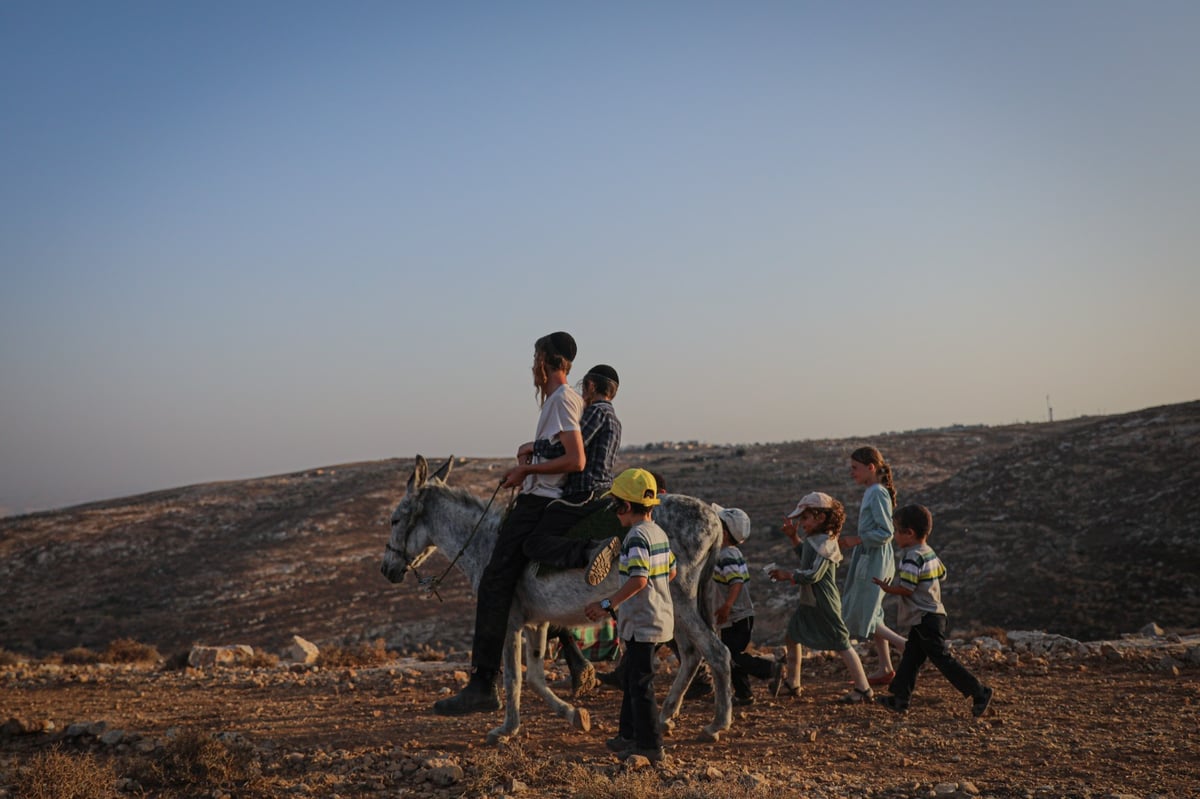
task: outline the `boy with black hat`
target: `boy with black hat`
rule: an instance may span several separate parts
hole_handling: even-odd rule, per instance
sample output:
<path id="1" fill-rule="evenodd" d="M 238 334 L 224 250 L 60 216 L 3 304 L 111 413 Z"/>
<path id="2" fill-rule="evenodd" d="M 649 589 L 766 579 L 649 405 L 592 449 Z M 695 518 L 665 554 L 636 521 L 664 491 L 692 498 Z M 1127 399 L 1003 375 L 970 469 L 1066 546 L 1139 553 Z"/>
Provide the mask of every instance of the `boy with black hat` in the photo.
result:
<path id="1" fill-rule="evenodd" d="M 606 578 L 620 547 L 620 539 L 614 537 L 597 544 L 589 539 L 569 538 L 563 535 L 575 523 L 606 504 L 600 497 L 612 484 L 615 459 L 620 446 L 622 428 L 612 404 L 619 386 L 619 379 L 615 368 L 601 363 L 590 370 L 580 383 L 585 404 L 580 423 L 585 452 L 586 465 L 582 471 L 569 474 L 564 484 L 561 498 L 550 503 L 537 526 L 525 541 L 524 552 L 530 559 L 561 568 L 587 568 L 585 578 L 589 585 L 598 585 Z M 539 439 L 522 447 L 518 454 L 535 455 L 550 458 L 558 457 L 563 451 L 561 442 Z"/>
<path id="2" fill-rule="evenodd" d="M 484 570 L 477 592 L 477 603 L 472 652 L 472 672 L 468 684 L 456 695 L 435 702 L 433 710 L 441 715 L 456 715 L 500 709 L 496 680 L 500 669 L 510 607 L 518 582 L 528 563 L 523 547 L 524 541 L 537 525 L 549 503 L 560 497 L 567 474 L 583 470 L 585 455 L 579 421 L 584 401 L 566 380 L 576 353 L 575 341 L 569 333 L 558 331 L 536 340 L 532 371 L 541 409 L 535 437 L 557 441 L 563 445 L 562 453 L 552 458 L 518 451 L 518 464 L 505 474 L 500 486 L 520 489 L 514 504 L 502 523 L 488 563 Z"/>

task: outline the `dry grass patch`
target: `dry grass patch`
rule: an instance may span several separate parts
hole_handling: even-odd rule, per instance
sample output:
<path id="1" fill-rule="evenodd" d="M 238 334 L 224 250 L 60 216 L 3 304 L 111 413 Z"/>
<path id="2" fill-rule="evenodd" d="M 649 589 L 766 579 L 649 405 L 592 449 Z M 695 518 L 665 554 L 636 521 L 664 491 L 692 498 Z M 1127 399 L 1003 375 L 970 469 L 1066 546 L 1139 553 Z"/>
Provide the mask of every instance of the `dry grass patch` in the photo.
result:
<path id="1" fill-rule="evenodd" d="M 381 638 L 371 643 L 364 642 L 350 647 L 330 646 L 321 648 L 318 664 L 323 667 L 348 667 L 357 668 L 377 666 L 395 659 L 393 654 L 387 651 L 385 643 Z"/>
<path id="2" fill-rule="evenodd" d="M 102 763 L 89 753 L 72 755 L 55 748 L 34 754 L 27 765 L 18 771 L 15 787 L 15 796 L 25 799 L 114 799 L 119 795 L 115 788 L 117 776 L 110 763 Z"/>
<path id="3" fill-rule="evenodd" d="M 45 662 L 53 662 L 58 659 L 62 664 L 71 665 L 92 665 L 100 662 L 101 658 L 99 654 L 89 648 L 80 646 L 67 650 L 56 657 L 52 656 L 47 658 Z"/>
<path id="4" fill-rule="evenodd" d="M 256 752 L 247 742 L 222 740 L 203 732 L 188 730 L 169 740 L 160 752 L 135 766 L 133 776 L 155 797 L 197 797 L 196 789 L 201 787 L 223 789 L 241 797 L 275 797 L 278 789 L 274 781 L 263 776 L 261 763 Z"/>
<path id="5" fill-rule="evenodd" d="M 158 650 L 152 645 L 142 643 L 132 639 L 124 638 L 111 641 L 102 658 L 104 662 L 116 664 L 131 663 L 144 663 L 148 662 L 155 663 L 162 659 Z"/>
<path id="6" fill-rule="evenodd" d="M 0 667 L 5 666 L 11 666 L 19 664 L 24 660 L 18 655 L 0 647 Z"/>

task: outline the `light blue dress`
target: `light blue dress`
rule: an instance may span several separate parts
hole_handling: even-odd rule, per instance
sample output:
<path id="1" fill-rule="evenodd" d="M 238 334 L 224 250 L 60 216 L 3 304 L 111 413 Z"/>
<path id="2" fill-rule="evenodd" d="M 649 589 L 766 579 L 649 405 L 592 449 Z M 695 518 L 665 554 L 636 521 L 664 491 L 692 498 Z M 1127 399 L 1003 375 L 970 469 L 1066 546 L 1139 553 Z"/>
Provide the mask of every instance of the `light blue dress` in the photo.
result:
<path id="1" fill-rule="evenodd" d="M 885 593 L 871 581 L 876 577 L 886 581 L 891 580 L 895 570 L 893 543 L 892 502 L 887 490 L 881 483 L 867 487 L 860 509 L 857 534 L 863 541 L 851 551 L 842 603 L 843 618 L 851 636 L 863 639 L 872 637 L 877 626 L 883 622 L 882 600 Z"/>

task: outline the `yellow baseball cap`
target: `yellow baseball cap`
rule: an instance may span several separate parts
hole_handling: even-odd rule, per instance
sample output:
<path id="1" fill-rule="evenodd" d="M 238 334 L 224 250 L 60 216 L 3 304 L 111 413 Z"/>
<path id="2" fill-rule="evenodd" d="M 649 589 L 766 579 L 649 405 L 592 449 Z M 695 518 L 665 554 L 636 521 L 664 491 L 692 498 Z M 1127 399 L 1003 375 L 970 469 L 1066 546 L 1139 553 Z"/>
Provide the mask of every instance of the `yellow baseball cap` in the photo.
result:
<path id="1" fill-rule="evenodd" d="M 647 506 L 654 506 L 659 504 L 656 480 L 648 470 L 633 468 L 624 471 L 615 478 L 610 489 L 604 496 L 613 496 L 626 501 Z"/>

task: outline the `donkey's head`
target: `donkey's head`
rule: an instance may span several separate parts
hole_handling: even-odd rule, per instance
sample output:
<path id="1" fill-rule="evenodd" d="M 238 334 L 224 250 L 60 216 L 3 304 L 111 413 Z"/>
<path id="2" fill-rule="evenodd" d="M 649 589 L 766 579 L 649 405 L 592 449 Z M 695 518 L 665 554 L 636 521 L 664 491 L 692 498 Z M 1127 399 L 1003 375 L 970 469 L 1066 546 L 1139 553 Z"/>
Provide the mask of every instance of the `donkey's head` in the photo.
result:
<path id="1" fill-rule="evenodd" d="M 391 534 L 385 550 L 381 571 L 390 582 L 401 582 L 408 571 L 416 568 L 433 554 L 437 547 L 430 537 L 430 532 L 424 520 L 426 505 L 423 496 L 427 487 L 442 484 L 449 473 L 453 458 L 448 459 L 432 477 L 428 476 L 428 464 L 424 457 L 417 455 L 414 470 L 408 480 L 406 494 L 391 515 Z"/>

